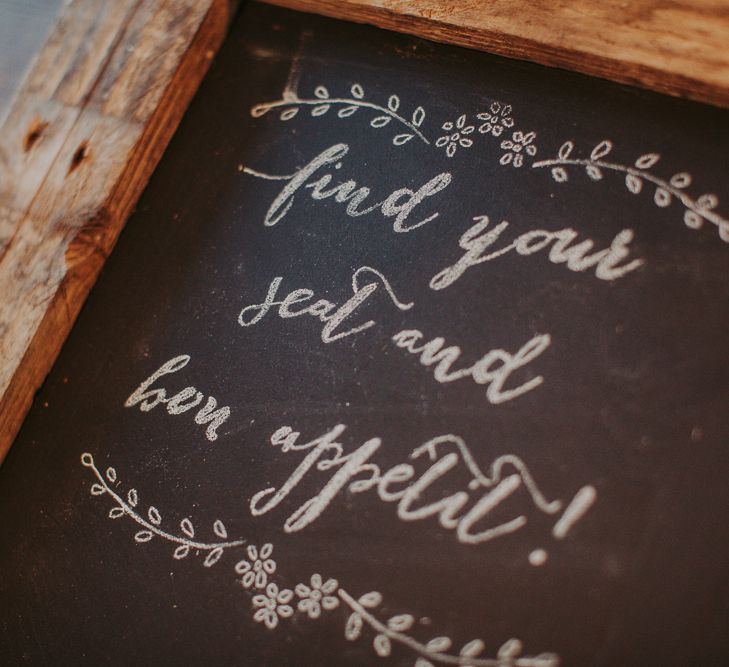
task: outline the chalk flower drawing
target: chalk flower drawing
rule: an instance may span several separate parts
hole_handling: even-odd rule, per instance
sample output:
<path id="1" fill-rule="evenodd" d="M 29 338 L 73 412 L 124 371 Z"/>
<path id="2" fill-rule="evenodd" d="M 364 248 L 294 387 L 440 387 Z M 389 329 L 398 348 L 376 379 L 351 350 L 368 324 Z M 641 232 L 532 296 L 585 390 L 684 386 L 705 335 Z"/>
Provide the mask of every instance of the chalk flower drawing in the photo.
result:
<path id="1" fill-rule="evenodd" d="M 499 137 L 505 128 L 510 130 L 514 125 L 514 120 L 511 115 L 513 106 L 494 102 L 490 106 L 490 113 L 481 113 L 477 114 L 477 118 L 486 122 L 480 125 L 478 129 L 479 133 L 486 134 L 490 133 L 495 137 Z"/>
<path id="2" fill-rule="evenodd" d="M 721 240 L 729 242 L 729 220 L 715 213 L 719 200 L 715 194 L 705 193 L 694 199 L 684 191 L 693 182 L 690 174 L 683 172 L 675 174 L 667 180 L 654 175 L 650 170 L 660 159 L 659 153 L 647 153 L 638 157 L 633 166 L 602 160 L 612 149 L 612 143 L 607 139 L 596 145 L 588 158 L 571 158 L 574 145 L 572 141 L 563 142 L 556 158 L 531 163 L 533 168 L 551 168 L 551 174 L 556 183 L 568 182 L 568 167 L 582 167 L 589 178 L 594 181 L 602 180 L 604 170 L 625 173 L 625 186 L 632 194 L 639 194 L 647 182 L 654 188 L 654 203 L 664 209 L 676 199 L 684 206 L 684 222 L 690 229 L 700 229 L 706 221 L 716 225 Z M 346 118 L 363 109 L 377 114 L 369 122 L 374 129 L 382 128 L 394 121 L 406 130 L 391 137 L 393 145 L 400 146 L 415 138 L 427 145 L 445 149 L 448 157 L 454 157 L 458 147 L 467 148 L 473 146 L 473 140 L 465 136 L 473 132 L 473 125 L 466 126 L 466 115 L 462 114 L 455 123 L 447 121 L 440 126 L 446 133 L 432 143 L 423 128 L 426 112 L 422 106 L 418 106 L 408 118 L 401 113 L 400 97 L 391 94 L 385 106 L 365 100 L 363 85 L 356 83 L 351 86 L 350 96 L 332 97 L 326 87 L 318 85 L 312 98 L 300 98 L 294 90 L 285 90 L 281 99 L 256 105 L 251 110 L 251 116 L 258 118 L 275 109 L 281 109 L 279 119 L 286 121 L 292 119 L 304 108 L 311 107 L 311 116 L 322 116 L 332 109 L 337 108 L 337 118 Z M 537 147 L 534 143 L 537 133 L 533 131 L 526 132 L 517 129 L 511 105 L 494 100 L 489 106 L 489 112 L 476 113 L 476 118 L 484 122 L 478 126 L 478 133 L 498 138 L 507 130 L 513 130 L 511 139 L 503 139 L 499 145 L 503 152 L 499 160 L 500 165 L 519 168 L 536 155 Z"/>
<path id="3" fill-rule="evenodd" d="M 253 597 L 252 602 L 253 606 L 256 610 L 253 616 L 254 620 L 258 622 L 263 622 L 270 629 L 274 629 L 278 624 L 279 618 L 288 618 L 292 616 L 294 612 L 292 606 L 288 604 L 293 598 L 293 592 L 289 589 L 280 590 L 276 583 L 268 583 L 265 594 L 258 594 Z"/>
<path id="4" fill-rule="evenodd" d="M 311 576 L 310 585 L 302 584 L 298 584 L 295 588 L 296 595 L 301 598 L 298 603 L 298 609 L 303 612 L 306 612 L 310 618 L 319 618 L 322 609 L 329 611 L 339 607 L 339 599 L 333 595 L 336 591 L 339 585 L 337 579 L 329 579 L 325 582 L 320 574 L 316 573 Z"/>
<path id="5" fill-rule="evenodd" d="M 320 619 L 322 610 L 330 611 L 343 607 L 348 611 L 343 633 L 348 640 L 355 641 L 361 638 L 365 629 L 373 631 L 372 648 L 379 657 L 388 657 L 391 653 L 393 644 L 399 644 L 416 654 L 415 667 L 433 667 L 444 664 L 467 667 L 558 667 L 560 659 L 555 653 L 543 653 L 533 656 L 522 656 L 522 643 L 517 639 L 508 639 L 498 650 L 495 658 L 479 657 L 486 646 L 482 639 L 474 639 L 463 644 L 457 654 L 449 652 L 454 643 L 449 636 L 437 636 L 425 641 L 414 638 L 415 617 L 408 613 L 383 616 L 376 611 L 383 601 L 383 595 L 378 591 L 370 591 L 356 598 L 344 589 L 335 578 L 325 579 L 318 573 L 311 574 L 310 584 L 298 583 L 292 591 L 268 579 L 276 572 L 276 565 L 272 558 L 273 544 L 267 543 L 259 549 L 250 544 L 246 548 L 247 559 L 238 561 L 234 569 L 239 576 L 254 573 L 253 584 L 262 571 L 267 579 L 263 592 L 250 593 L 251 584 L 244 586 L 250 596 L 254 620 L 272 630 L 278 627 L 281 620 L 290 618 L 298 611 L 313 619 Z M 136 489 L 129 490 L 126 499 L 113 488 L 119 485 L 116 470 L 110 467 L 102 475 L 90 453 L 82 453 L 81 464 L 92 471 L 96 479 L 89 489 L 93 496 L 108 495 L 115 505 L 108 514 L 110 518 L 127 517 L 144 528 L 134 535 L 136 543 L 145 543 L 157 537 L 177 545 L 172 557 L 177 559 L 186 557 L 191 550 L 206 555 L 204 565 L 210 567 L 219 561 L 225 550 L 245 546 L 246 540 L 204 542 L 195 539 L 195 531 L 189 518 L 183 519 L 180 526 L 182 535 L 163 530 L 161 513 L 152 506 L 148 510 L 146 519 L 138 509 L 139 499 Z M 221 521 L 215 520 L 213 533 L 222 540 L 227 540 L 227 532 Z M 295 603 L 294 591 L 299 600 Z M 177 555 L 181 548 L 185 553 Z"/>
<path id="6" fill-rule="evenodd" d="M 414 138 L 431 147 L 433 143 L 422 128 L 427 113 L 423 106 L 418 106 L 410 113 L 403 113 L 400 97 L 395 94 L 390 95 L 385 105 L 366 100 L 362 84 L 354 83 L 347 95 L 333 96 L 324 85 L 317 85 L 311 97 L 300 97 L 295 90 L 285 89 L 280 99 L 255 105 L 250 112 L 254 118 L 259 118 L 274 110 L 280 110 L 279 120 L 289 121 L 308 108 L 311 117 L 320 117 L 336 110 L 331 116 L 341 119 L 349 118 L 362 110 L 369 113 L 369 124 L 372 128 L 381 129 L 393 123 L 400 126 L 402 131 L 391 135 L 392 145 L 402 146 Z M 434 143 L 437 148 L 445 148 L 446 155 L 450 158 L 454 156 L 458 148 L 470 148 L 474 141 L 467 136 L 475 131 L 475 125 L 466 125 L 467 115 L 462 113 L 455 122 L 450 120 L 444 122 L 440 128 L 447 133 L 440 136 Z M 479 113 L 476 117 L 484 122 L 477 129 L 482 134 L 489 134 L 499 138 L 505 128 L 510 129 L 515 126 L 511 105 L 494 101 L 489 105 L 490 112 Z"/>
<path id="7" fill-rule="evenodd" d="M 271 557 L 273 550 L 273 545 L 269 543 L 262 545 L 260 553 L 256 546 L 250 544 L 247 548 L 248 561 L 244 559 L 235 564 L 235 570 L 237 574 L 242 575 L 241 583 L 246 588 L 250 588 L 254 586 L 258 589 L 262 589 L 266 587 L 269 575 L 272 575 L 276 570 L 276 563 Z"/>
<path id="8" fill-rule="evenodd" d="M 535 145 L 531 142 L 537 137 L 535 132 L 524 133 L 520 131 L 515 131 L 512 135 L 512 139 L 506 139 L 501 142 L 500 147 L 507 152 L 504 153 L 499 161 L 504 166 L 511 164 L 515 168 L 521 167 L 524 161 L 524 154 L 531 156 L 536 155 L 537 150 Z"/>
<path id="9" fill-rule="evenodd" d="M 436 147 L 446 147 L 446 153 L 449 158 L 453 157 L 458 147 L 468 148 L 472 146 L 473 141 L 466 136 L 474 132 L 474 125 L 466 125 L 466 115 L 462 114 L 455 122 L 447 121 L 442 125 L 442 129 L 447 133 L 440 137 L 436 142 Z"/>
<path id="10" fill-rule="evenodd" d="M 591 181 L 601 181 L 606 170 L 624 174 L 624 182 L 628 191 L 636 195 L 642 192 L 645 184 L 654 189 L 653 198 L 657 207 L 666 208 L 676 199 L 684 208 L 684 222 L 690 229 L 700 229 L 706 221 L 715 225 L 722 240 L 729 243 L 729 221 L 714 212 L 720 201 L 715 194 L 703 194 L 694 199 L 684 191 L 692 184 L 692 176 L 686 172 L 676 173 L 667 180 L 659 177 L 650 171 L 660 160 L 659 153 L 647 153 L 637 158 L 632 166 L 610 161 L 603 159 L 614 149 L 611 140 L 603 140 L 594 147 L 587 158 L 573 158 L 574 143 L 570 140 L 561 145 L 556 158 L 533 163 L 532 168 L 550 168 L 552 177 L 558 183 L 568 182 L 568 168 L 582 167 Z"/>

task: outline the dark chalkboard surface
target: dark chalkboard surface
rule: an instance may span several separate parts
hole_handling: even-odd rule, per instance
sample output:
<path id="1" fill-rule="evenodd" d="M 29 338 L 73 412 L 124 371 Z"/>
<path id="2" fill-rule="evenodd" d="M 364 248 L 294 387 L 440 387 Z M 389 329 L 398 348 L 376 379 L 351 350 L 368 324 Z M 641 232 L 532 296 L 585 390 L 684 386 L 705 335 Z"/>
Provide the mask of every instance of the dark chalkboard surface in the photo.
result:
<path id="1" fill-rule="evenodd" d="M 140 203 L 0 473 L 0 660 L 3 664 L 486 665 L 721 665 L 729 662 L 729 347 L 729 223 L 726 205 L 729 113 L 575 75 L 254 4 L 244 9 Z"/>

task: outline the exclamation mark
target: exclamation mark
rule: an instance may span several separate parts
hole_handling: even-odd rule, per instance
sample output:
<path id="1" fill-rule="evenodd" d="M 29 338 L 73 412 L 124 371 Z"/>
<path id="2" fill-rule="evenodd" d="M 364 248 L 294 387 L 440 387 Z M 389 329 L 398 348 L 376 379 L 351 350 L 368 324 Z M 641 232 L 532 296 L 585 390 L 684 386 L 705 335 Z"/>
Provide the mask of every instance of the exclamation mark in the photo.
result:
<path id="1" fill-rule="evenodd" d="M 587 485 L 580 489 L 552 529 L 552 535 L 557 539 L 563 539 L 571 528 L 589 509 L 595 501 L 597 497 L 596 489 L 592 485 Z"/>

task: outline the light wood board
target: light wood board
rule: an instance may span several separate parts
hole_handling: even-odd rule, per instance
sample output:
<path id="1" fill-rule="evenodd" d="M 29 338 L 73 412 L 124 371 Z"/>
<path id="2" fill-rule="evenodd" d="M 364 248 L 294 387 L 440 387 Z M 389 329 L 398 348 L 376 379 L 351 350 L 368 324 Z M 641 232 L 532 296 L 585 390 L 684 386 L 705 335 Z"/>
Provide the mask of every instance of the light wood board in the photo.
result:
<path id="1" fill-rule="evenodd" d="M 63 9 L 21 87 L 0 130 L 0 461 L 9 447 L 121 229 L 222 40 L 231 13 L 225 0 L 73 0 Z M 431 39 L 560 67 L 718 105 L 729 106 L 729 3 L 718 0 L 664 3 L 656 1 L 576 0 L 570 2 L 495 0 L 489 2 L 429 0 L 269 0 L 281 6 L 374 25 Z"/>
<path id="2" fill-rule="evenodd" d="M 74 0 L 65 6 L 26 76 L 0 130 L 0 434 L 0 460 L 4 457 L 41 383 L 49 371 L 123 225 L 163 151 L 224 36 L 229 18 L 229 5 L 223 0 Z"/>
<path id="3" fill-rule="evenodd" d="M 416 0 L 267 0 L 280 6 L 373 25 L 426 38 L 576 71 L 599 77 L 722 106 L 729 106 L 729 3 L 725 0 L 666 1 L 654 0 Z"/>

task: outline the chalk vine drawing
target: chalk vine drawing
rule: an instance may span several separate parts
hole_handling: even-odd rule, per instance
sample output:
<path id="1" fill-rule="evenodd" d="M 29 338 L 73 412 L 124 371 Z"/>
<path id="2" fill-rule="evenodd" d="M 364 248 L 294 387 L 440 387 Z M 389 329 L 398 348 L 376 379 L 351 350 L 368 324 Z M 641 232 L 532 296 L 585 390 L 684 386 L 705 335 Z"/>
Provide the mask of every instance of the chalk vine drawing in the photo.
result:
<path id="1" fill-rule="evenodd" d="M 320 117 L 337 108 L 336 116 L 341 119 L 350 117 L 362 109 L 375 113 L 368 123 L 373 128 L 378 129 L 386 127 L 393 121 L 404 130 L 392 136 L 392 145 L 401 146 L 415 138 L 427 145 L 444 149 L 449 159 L 454 156 L 458 148 L 471 148 L 474 140 L 468 136 L 474 132 L 475 125 L 471 123 L 467 114 L 460 114 L 456 120 L 447 120 L 441 124 L 441 133 L 435 141 L 428 137 L 422 129 L 427 114 L 423 106 L 418 106 L 410 113 L 403 115 L 400 97 L 395 94 L 389 95 L 386 106 L 366 100 L 363 85 L 354 82 L 348 96 L 332 97 L 324 85 L 317 86 L 312 97 L 299 97 L 297 92 L 286 88 L 280 99 L 255 105 L 250 112 L 253 117 L 258 118 L 275 109 L 282 109 L 278 117 L 284 121 L 291 120 L 307 107 L 311 107 L 310 113 L 311 117 Z M 479 125 L 478 132 L 488 136 L 499 137 L 504 129 L 515 127 L 511 106 L 494 101 L 486 112 L 476 114 L 476 119 L 486 121 Z M 515 135 L 536 137 L 536 133 L 514 132 L 510 143 L 521 141 Z M 501 142 L 501 148 L 508 151 L 511 147 L 506 140 Z M 532 145 L 529 155 L 536 155 L 536 146 Z M 521 161 L 513 162 L 513 166 L 521 166 Z"/>
<path id="2" fill-rule="evenodd" d="M 370 120 L 370 127 L 377 129 L 384 128 L 394 121 L 404 127 L 406 131 L 394 135 L 391 142 L 398 147 L 416 137 L 426 145 L 431 143 L 420 129 L 426 114 L 422 106 L 418 106 L 412 113 L 409 120 L 399 113 L 401 102 L 397 95 L 390 95 L 386 107 L 364 100 L 364 88 L 356 82 L 350 89 L 351 97 L 331 97 L 327 88 L 321 85 L 315 87 L 314 98 L 299 98 L 296 92 L 286 89 L 281 99 L 271 102 L 258 104 L 251 109 L 251 116 L 258 118 L 273 109 L 284 108 L 278 117 L 284 121 L 292 120 L 304 107 L 312 107 L 310 113 L 314 117 L 322 116 L 332 109 L 339 108 L 336 114 L 338 118 L 347 118 L 362 109 L 376 112 L 375 117 Z"/>
<path id="3" fill-rule="evenodd" d="M 226 550 L 245 547 L 245 556 L 234 565 L 242 589 L 250 596 L 254 621 L 273 631 L 282 621 L 299 613 L 311 619 L 320 619 L 325 611 L 345 610 L 344 635 L 350 641 L 361 639 L 366 628 L 373 634 L 372 647 L 379 657 L 390 657 L 394 643 L 411 650 L 416 656 L 414 667 L 434 667 L 438 665 L 458 665 L 464 667 L 558 667 L 560 659 L 555 653 L 541 653 L 534 656 L 522 655 L 523 646 L 520 640 L 512 638 L 503 643 L 494 657 L 480 657 L 486 646 L 483 640 L 477 638 L 464 643 L 457 653 L 451 651 L 453 640 L 446 635 L 424 640 L 414 638 L 415 616 L 405 613 L 391 615 L 377 612 L 384 599 L 380 591 L 370 591 L 358 596 L 351 594 L 334 578 L 326 578 L 318 571 L 289 589 L 272 580 L 278 569 L 273 557 L 274 547 L 270 542 L 256 547 L 243 539 L 229 540 L 225 525 L 218 518 L 213 525 L 213 532 L 217 539 L 210 541 L 198 540 L 191 520 L 187 517 L 180 522 L 180 534 L 161 529 L 162 517 L 157 507 L 149 506 L 145 515 L 141 512 L 138 491 L 132 487 L 124 496 L 115 490 L 120 484 L 116 470 L 109 466 L 103 474 L 96 465 L 92 455 L 88 452 L 81 454 L 81 464 L 92 471 L 96 479 L 89 488 L 93 496 L 108 495 L 114 504 L 108 515 L 112 519 L 127 517 L 143 528 L 134 535 L 136 543 L 146 543 L 157 537 L 174 544 L 173 558 L 180 560 L 193 552 L 205 555 L 203 565 L 210 568 L 220 561 Z"/>
<path id="4" fill-rule="evenodd" d="M 686 172 L 676 173 L 667 180 L 657 176 L 649 170 L 660 160 L 660 153 L 647 153 L 638 157 L 633 166 L 604 160 L 614 146 L 608 138 L 598 143 L 587 158 L 571 158 L 574 147 L 572 140 L 564 142 L 555 158 L 532 162 L 537 153 L 536 132 L 517 129 L 511 105 L 498 101 L 491 101 L 487 111 L 476 113 L 472 123 L 468 114 L 461 114 L 456 119 L 443 121 L 436 141 L 429 138 L 423 126 L 426 116 L 425 108 L 418 106 L 408 117 L 401 115 L 401 100 L 395 93 L 389 96 L 386 106 L 366 101 L 362 84 L 356 83 L 351 86 L 351 96 L 331 97 L 327 88 L 322 85 L 316 86 L 313 98 L 300 98 L 296 92 L 286 89 L 279 100 L 257 104 L 251 110 L 251 116 L 258 118 L 275 109 L 282 109 L 279 118 L 285 121 L 292 119 L 305 107 L 312 107 L 310 116 L 322 116 L 335 107 L 340 107 L 336 114 L 338 118 L 348 118 L 362 108 L 377 113 L 370 121 L 370 126 L 376 129 L 385 127 L 394 121 L 406 130 L 392 136 L 392 144 L 401 146 L 416 138 L 426 145 L 445 150 L 447 157 L 452 158 L 462 149 L 471 148 L 474 144 L 473 136 L 477 125 L 477 132 L 487 137 L 503 138 L 499 144 L 502 153 L 499 159 L 499 165 L 519 168 L 528 163 L 535 169 L 551 168 L 551 174 L 556 183 L 568 182 L 568 167 L 582 167 L 592 181 L 602 181 L 604 170 L 625 174 L 625 185 L 630 193 L 640 194 L 646 182 L 654 188 L 654 202 L 658 207 L 667 208 L 675 199 L 684 206 L 684 222 L 690 229 L 700 229 L 706 220 L 715 225 L 722 240 L 729 243 L 729 221 L 715 211 L 720 201 L 715 194 L 707 193 L 693 199 L 685 190 L 692 182 L 692 176 Z"/>
<path id="5" fill-rule="evenodd" d="M 690 229 L 701 229 L 705 220 L 717 226 L 720 239 L 729 243 L 729 221 L 719 215 L 714 211 L 720 202 L 715 194 L 703 194 L 695 199 L 684 191 L 692 182 L 692 176 L 686 172 L 676 173 L 667 180 L 658 177 L 649 171 L 662 157 L 657 153 L 644 154 L 637 158 L 632 166 L 608 161 L 604 159 L 612 150 L 613 144 L 608 140 L 603 140 L 593 148 L 588 158 L 572 158 L 574 147 L 573 141 L 566 141 L 560 148 L 556 158 L 535 162 L 532 168 L 551 168 L 552 178 L 559 183 L 568 182 L 568 167 L 582 167 L 589 178 L 594 181 L 601 181 L 604 171 L 613 171 L 624 175 L 626 189 L 633 194 L 641 194 L 645 182 L 655 187 L 653 200 L 656 205 L 662 208 L 668 207 L 675 197 L 684 207 L 684 222 Z"/>
<path id="6" fill-rule="evenodd" d="M 157 507 L 149 506 L 146 513 L 146 519 L 138 508 L 139 498 L 137 490 L 133 488 L 129 489 L 125 499 L 110 486 L 118 483 L 116 470 L 111 466 L 102 474 L 95 465 L 92 455 L 85 452 L 81 457 L 81 463 L 93 471 L 97 479 L 90 489 L 91 494 L 97 496 L 108 494 L 117 505 L 109 511 L 109 518 L 115 519 L 127 516 L 143 528 L 134 535 L 135 541 L 139 543 L 148 542 L 156 536 L 177 544 L 172 556 L 178 560 L 184 558 L 193 550 L 206 554 L 204 565 L 209 568 L 220 559 L 227 548 L 239 547 L 245 544 L 245 540 L 228 541 L 227 531 L 221 520 L 216 520 L 213 525 L 213 531 L 218 539 L 210 542 L 196 539 L 195 529 L 190 519 L 184 518 L 180 524 L 181 534 L 168 532 L 161 528 L 162 516 Z"/>

